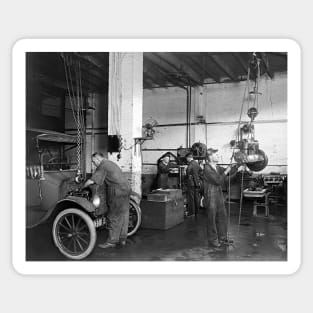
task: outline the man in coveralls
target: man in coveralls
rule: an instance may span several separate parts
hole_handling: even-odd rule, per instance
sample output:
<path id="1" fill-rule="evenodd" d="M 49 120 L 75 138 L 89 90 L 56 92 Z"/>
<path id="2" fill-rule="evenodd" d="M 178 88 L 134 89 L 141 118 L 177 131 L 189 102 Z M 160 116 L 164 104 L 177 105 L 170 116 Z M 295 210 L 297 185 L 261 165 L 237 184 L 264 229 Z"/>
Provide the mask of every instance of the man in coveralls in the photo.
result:
<path id="1" fill-rule="evenodd" d="M 232 243 L 232 241 L 228 239 L 227 232 L 227 216 L 222 189 L 223 184 L 229 179 L 228 174 L 232 176 L 236 175 L 237 169 L 241 165 L 229 166 L 225 169 L 217 165 L 219 158 L 217 152 L 219 150 L 210 148 L 207 152 L 208 159 L 208 163 L 205 167 L 203 174 L 204 196 L 204 204 L 207 214 L 207 231 L 208 243 L 210 247 L 218 248 L 222 245 L 228 245 Z"/>
<path id="2" fill-rule="evenodd" d="M 125 245 L 128 231 L 129 213 L 129 209 L 130 187 L 128 182 L 118 165 L 111 161 L 104 158 L 103 154 L 97 152 L 92 155 L 92 163 L 95 165 L 96 169 L 91 178 L 87 180 L 84 186 L 85 187 L 96 184 L 100 187 L 99 192 L 104 194 L 99 199 L 106 199 L 108 210 L 107 218 L 108 222 L 108 229 L 109 233 L 107 241 L 99 245 L 100 248 L 107 248 L 114 247 L 119 244 Z"/>
<path id="3" fill-rule="evenodd" d="M 158 164 L 157 183 L 157 188 L 165 189 L 169 188 L 168 183 L 169 174 L 172 168 L 174 168 L 178 166 L 170 162 L 170 157 L 167 153 L 164 157 L 159 160 Z"/>
<path id="4" fill-rule="evenodd" d="M 187 205 L 188 203 L 187 217 L 195 215 L 196 217 L 197 215 L 199 210 L 200 204 L 200 189 L 201 185 L 200 176 L 201 168 L 197 161 L 196 162 L 193 158 L 193 154 L 191 152 L 186 155 L 186 159 L 188 164 L 188 166 L 186 170 L 186 174 L 187 196 Z"/>

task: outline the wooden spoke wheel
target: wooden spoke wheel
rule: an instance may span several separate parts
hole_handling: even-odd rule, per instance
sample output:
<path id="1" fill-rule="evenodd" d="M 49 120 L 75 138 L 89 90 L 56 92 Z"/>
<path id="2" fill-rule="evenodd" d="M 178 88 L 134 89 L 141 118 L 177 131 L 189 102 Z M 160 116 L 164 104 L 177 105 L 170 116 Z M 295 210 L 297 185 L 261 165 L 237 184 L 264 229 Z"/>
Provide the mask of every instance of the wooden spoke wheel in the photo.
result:
<path id="1" fill-rule="evenodd" d="M 54 242 L 56 246 L 62 254 L 71 259 L 80 260 L 86 257 L 91 253 L 94 248 L 96 241 L 96 230 L 93 221 L 89 215 L 83 211 L 79 209 L 75 208 L 70 208 L 62 211 L 57 215 L 53 223 L 52 233 Z"/>

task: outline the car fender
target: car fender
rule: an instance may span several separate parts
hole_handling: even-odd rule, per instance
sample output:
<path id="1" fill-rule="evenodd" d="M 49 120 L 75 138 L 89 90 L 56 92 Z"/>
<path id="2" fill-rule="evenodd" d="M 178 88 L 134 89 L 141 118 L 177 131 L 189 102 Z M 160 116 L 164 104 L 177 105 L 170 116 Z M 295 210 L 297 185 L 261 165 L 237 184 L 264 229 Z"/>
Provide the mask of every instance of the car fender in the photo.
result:
<path id="1" fill-rule="evenodd" d="M 52 210 L 45 216 L 45 220 L 47 220 L 59 213 L 62 209 L 68 208 L 72 206 L 77 207 L 77 206 L 88 213 L 94 213 L 96 210 L 95 206 L 88 200 L 86 198 L 74 196 L 66 196 L 68 197 L 62 199 L 58 201 Z"/>
<path id="2" fill-rule="evenodd" d="M 92 213 L 96 211 L 96 209 L 94 205 L 88 200 L 86 198 L 74 196 L 69 196 L 57 202 L 55 208 L 57 208 L 64 205 L 68 203 L 70 206 L 70 203 L 74 203 L 78 205 L 83 209 L 89 213 Z"/>
<path id="3" fill-rule="evenodd" d="M 36 224 L 29 227 L 27 228 L 31 228 L 36 226 L 42 223 L 49 221 L 51 217 L 55 216 L 56 214 L 60 212 L 60 210 L 66 207 L 68 208 L 71 204 L 77 205 L 87 212 L 88 213 L 94 213 L 96 210 L 95 206 L 88 200 L 85 198 L 74 196 L 69 196 L 65 198 L 58 201 L 54 206 L 50 208 L 47 212 Z M 136 193 L 132 193 L 130 196 L 130 202 L 137 208 L 141 215 L 140 203 L 140 199 Z"/>
<path id="4" fill-rule="evenodd" d="M 78 207 L 77 206 L 83 210 L 88 213 L 94 213 L 96 210 L 95 206 L 89 201 L 86 199 L 81 197 L 73 196 L 67 196 L 67 197 L 60 200 L 52 207 L 48 210 L 46 214 L 35 224 L 31 226 L 27 227 L 28 228 L 32 228 L 43 223 L 50 221 L 50 219 L 54 217 L 63 209 L 71 207 L 71 205 L 74 205 L 74 207 Z"/>

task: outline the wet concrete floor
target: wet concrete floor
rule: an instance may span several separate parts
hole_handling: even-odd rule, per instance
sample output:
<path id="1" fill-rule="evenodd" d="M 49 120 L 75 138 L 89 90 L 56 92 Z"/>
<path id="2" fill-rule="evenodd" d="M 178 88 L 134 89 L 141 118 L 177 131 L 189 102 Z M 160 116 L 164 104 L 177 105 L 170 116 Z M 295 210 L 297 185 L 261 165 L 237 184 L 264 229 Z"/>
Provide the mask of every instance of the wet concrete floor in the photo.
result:
<path id="1" fill-rule="evenodd" d="M 99 231 L 95 250 L 84 260 L 95 261 L 282 261 L 287 260 L 287 228 L 286 207 L 280 206 L 270 208 L 270 217 L 253 217 L 251 204 L 243 207 L 240 225 L 238 225 L 239 208 L 238 203 L 232 203 L 229 227 L 229 237 L 234 240 L 234 245 L 216 250 L 208 247 L 206 240 L 206 218 L 204 212 L 200 213 L 197 218 L 188 218 L 181 224 L 166 231 L 162 230 L 140 229 L 135 236 L 127 239 L 127 246 L 107 249 L 102 249 L 96 246 L 105 241 L 107 234 L 106 230 Z M 27 261 L 37 261 L 66 260 L 54 246 L 52 239 L 49 225 L 41 225 L 33 229 L 27 230 L 26 257 Z"/>

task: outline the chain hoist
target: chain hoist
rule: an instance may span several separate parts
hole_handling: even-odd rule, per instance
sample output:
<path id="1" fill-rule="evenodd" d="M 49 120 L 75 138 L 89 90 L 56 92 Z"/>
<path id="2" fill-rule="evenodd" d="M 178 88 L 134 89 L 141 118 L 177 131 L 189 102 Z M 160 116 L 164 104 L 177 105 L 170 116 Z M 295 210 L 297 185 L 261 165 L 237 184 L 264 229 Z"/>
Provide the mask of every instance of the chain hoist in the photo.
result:
<path id="1" fill-rule="evenodd" d="M 81 74 L 80 62 L 78 61 L 74 62 L 73 58 L 71 56 L 67 56 L 63 53 L 61 53 L 64 63 L 65 74 L 69 99 L 74 121 L 76 126 L 76 145 L 77 143 L 76 155 L 77 167 L 76 165 L 77 173 L 75 180 L 77 182 L 81 182 L 84 178 L 82 172 L 82 164 L 83 136 L 85 126 L 84 125 L 83 107 L 81 102 L 83 97 L 82 93 Z M 73 79 L 72 74 L 72 66 L 74 69 L 74 79 Z M 75 92 L 73 81 L 75 79 L 76 91 Z M 75 98 L 75 93 L 77 94 Z"/>

